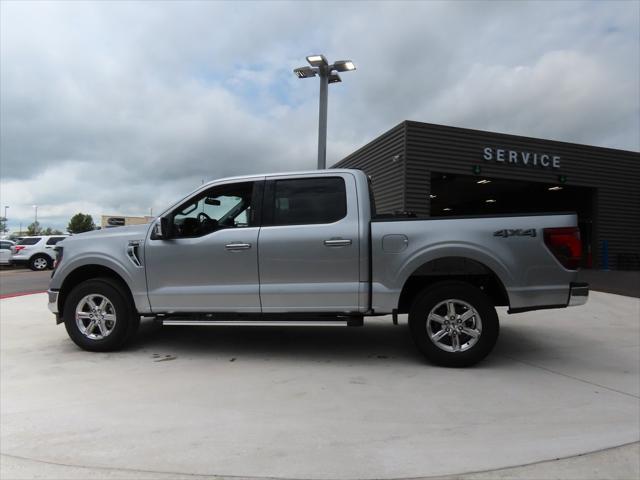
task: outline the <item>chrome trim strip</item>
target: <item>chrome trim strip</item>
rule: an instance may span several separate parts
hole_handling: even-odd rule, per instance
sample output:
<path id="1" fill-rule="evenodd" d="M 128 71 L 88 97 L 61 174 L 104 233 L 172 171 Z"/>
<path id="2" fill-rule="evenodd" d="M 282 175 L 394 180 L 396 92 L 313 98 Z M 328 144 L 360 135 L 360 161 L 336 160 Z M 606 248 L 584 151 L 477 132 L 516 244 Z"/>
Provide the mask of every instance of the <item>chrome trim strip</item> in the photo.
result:
<path id="1" fill-rule="evenodd" d="M 347 321 L 330 320 L 324 321 L 239 321 L 193 320 L 163 320 L 161 324 L 169 326 L 183 325 L 184 326 L 281 326 L 310 327 L 347 327 Z"/>
<path id="2" fill-rule="evenodd" d="M 231 251 L 242 250 L 246 250 L 251 248 L 251 244 L 249 243 L 231 243 L 225 245 L 225 249 Z"/>
<path id="3" fill-rule="evenodd" d="M 352 244 L 352 240 L 348 239 L 332 239 L 328 240 L 325 240 L 324 243 L 325 246 L 333 247 L 344 246 L 348 246 Z"/>

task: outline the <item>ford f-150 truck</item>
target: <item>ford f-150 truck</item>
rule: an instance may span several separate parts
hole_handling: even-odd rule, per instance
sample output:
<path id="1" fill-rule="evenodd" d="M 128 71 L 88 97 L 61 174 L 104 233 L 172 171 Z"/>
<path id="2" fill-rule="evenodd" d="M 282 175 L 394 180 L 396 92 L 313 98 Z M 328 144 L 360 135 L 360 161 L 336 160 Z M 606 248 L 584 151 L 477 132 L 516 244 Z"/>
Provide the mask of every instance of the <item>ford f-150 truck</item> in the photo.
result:
<path id="1" fill-rule="evenodd" d="M 432 362 L 448 366 L 466 366 L 478 362 L 490 352 L 498 339 L 499 323 L 495 306 L 507 306 L 510 313 L 585 304 L 589 285 L 574 282 L 581 256 L 581 242 L 575 214 L 414 218 L 409 215 L 376 215 L 369 178 L 359 170 L 334 169 L 306 172 L 226 178 L 206 184 L 172 206 L 148 225 L 114 228 L 71 236 L 60 244 L 49 291 L 49 307 L 77 345 L 92 352 L 119 349 L 135 335 L 141 317 L 154 317 L 164 325 L 361 326 L 366 316 L 390 315 L 396 324 L 398 314 L 407 313 L 410 332 L 419 350 Z"/>

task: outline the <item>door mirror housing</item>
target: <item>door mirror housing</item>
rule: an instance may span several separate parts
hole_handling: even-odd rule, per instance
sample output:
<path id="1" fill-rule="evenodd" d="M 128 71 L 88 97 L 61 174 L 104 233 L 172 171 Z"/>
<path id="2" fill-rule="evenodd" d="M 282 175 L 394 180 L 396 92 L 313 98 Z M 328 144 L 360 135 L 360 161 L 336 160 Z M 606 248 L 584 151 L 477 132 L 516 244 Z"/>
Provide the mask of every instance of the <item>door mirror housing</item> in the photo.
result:
<path id="1" fill-rule="evenodd" d="M 170 223 L 168 218 L 163 216 L 159 218 L 153 226 L 153 229 L 151 237 L 153 239 L 170 239 L 172 236 L 172 230 L 171 228 L 172 224 Z"/>

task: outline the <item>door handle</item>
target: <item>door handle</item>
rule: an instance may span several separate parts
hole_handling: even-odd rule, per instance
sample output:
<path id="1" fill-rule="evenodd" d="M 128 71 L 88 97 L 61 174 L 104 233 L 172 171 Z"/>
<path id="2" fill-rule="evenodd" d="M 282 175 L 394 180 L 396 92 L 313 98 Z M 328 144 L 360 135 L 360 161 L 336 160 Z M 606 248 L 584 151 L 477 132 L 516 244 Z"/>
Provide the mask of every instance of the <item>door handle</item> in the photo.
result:
<path id="1" fill-rule="evenodd" d="M 324 245 L 328 247 L 334 247 L 347 246 L 352 244 L 352 240 L 348 239 L 330 239 L 324 241 Z"/>
<path id="2" fill-rule="evenodd" d="M 246 250 L 251 248 L 251 244 L 249 243 L 230 243 L 225 245 L 225 249 L 229 251 Z"/>

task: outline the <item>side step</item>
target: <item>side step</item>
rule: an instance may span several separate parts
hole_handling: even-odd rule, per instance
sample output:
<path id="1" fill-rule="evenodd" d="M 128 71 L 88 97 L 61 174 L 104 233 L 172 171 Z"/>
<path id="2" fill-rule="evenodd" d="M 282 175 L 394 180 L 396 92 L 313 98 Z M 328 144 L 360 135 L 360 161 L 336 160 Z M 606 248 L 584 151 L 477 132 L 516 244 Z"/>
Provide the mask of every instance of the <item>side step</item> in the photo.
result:
<path id="1" fill-rule="evenodd" d="M 185 320 L 172 319 L 162 320 L 162 325 L 173 326 L 179 325 L 186 326 L 259 326 L 280 327 L 285 326 L 292 327 L 336 327 L 359 326 L 363 325 L 361 320 L 359 325 L 355 325 L 352 320 L 323 320 L 317 321 L 311 320 L 307 321 L 279 320 L 281 321 L 267 320 L 262 321 L 260 320 L 193 320 L 191 319 Z"/>

